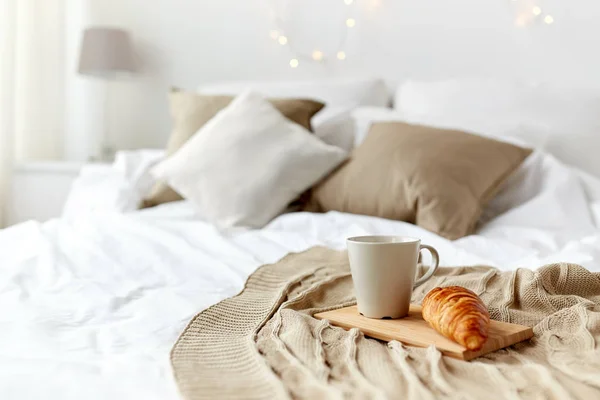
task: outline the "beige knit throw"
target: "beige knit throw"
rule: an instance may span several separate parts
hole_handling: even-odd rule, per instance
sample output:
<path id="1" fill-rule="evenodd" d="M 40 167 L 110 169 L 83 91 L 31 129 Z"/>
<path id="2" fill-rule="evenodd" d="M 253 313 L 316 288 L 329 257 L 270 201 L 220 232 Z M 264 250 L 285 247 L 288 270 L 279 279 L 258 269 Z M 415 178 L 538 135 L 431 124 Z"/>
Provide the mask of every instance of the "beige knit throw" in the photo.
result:
<path id="1" fill-rule="evenodd" d="M 289 255 L 276 264 L 263 266 L 248 279 L 245 289 L 237 296 L 223 301 L 197 315 L 190 323 L 173 348 L 171 359 L 179 389 L 186 399 L 340 399 L 344 398 L 369 399 L 600 399 L 600 275 L 573 264 L 552 264 L 535 271 L 521 269 L 505 273 L 489 267 L 442 268 L 434 278 L 414 292 L 413 302 L 420 302 L 426 293 L 435 286 L 461 285 L 475 291 L 488 306 L 493 319 L 533 326 L 536 336 L 531 340 L 468 362 L 441 356 L 435 348 L 412 348 L 395 341 L 387 343 L 364 337 L 358 330 L 346 331 L 310 317 L 316 312 L 353 304 L 354 300 L 346 253 L 322 248 L 314 248 L 302 253 Z"/>

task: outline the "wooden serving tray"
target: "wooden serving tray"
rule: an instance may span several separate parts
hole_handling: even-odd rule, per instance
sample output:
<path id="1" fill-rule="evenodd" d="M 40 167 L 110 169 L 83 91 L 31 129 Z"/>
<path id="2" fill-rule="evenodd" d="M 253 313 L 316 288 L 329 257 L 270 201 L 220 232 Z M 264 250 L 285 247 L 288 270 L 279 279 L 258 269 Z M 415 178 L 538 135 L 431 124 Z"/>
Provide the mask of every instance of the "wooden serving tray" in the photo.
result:
<path id="1" fill-rule="evenodd" d="M 470 351 L 459 344 L 445 337 L 433 329 L 422 317 L 421 306 L 417 305 L 411 305 L 409 315 L 401 319 L 388 320 L 366 318 L 359 313 L 356 306 L 315 314 L 315 318 L 329 320 L 332 324 L 346 329 L 357 328 L 367 336 L 386 341 L 397 340 L 407 345 L 419 347 L 427 347 L 433 344 L 443 355 L 467 361 L 488 353 L 504 348 L 533 337 L 533 330 L 529 327 L 492 320 L 488 339 L 480 351 Z"/>

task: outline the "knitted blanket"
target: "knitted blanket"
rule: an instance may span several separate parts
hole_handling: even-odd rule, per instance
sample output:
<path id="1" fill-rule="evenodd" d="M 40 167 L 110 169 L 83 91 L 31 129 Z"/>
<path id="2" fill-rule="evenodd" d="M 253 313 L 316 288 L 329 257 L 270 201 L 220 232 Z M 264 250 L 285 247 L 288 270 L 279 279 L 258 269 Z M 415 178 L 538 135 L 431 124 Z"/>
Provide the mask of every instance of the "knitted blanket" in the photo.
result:
<path id="1" fill-rule="evenodd" d="M 305 252 L 289 255 L 277 263 L 261 267 L 248 280 L 243 292 L 200 313 L 191 321 L 174 346 L 171 361 L 180 391 L 185 399 L 346 399 L 594 399 L 600 397 L 600 275 L 573 264 L 551 264 L 534 271 L 523 269 L 507 272 L 488 267 L 441 268 L 432 279 L 415 291 L 413 301 L 419 303 L 427 292 L 435 286 L 461 285 L 475 291 L 487 305 L 493 319 L 534 327 L 535 337 L 530 340 L 467 362 L 442 356 L 434 347 L 420 348 L 408 347 L 394 341 L 387 343 L 365 337 L 356 330 L 347 331 L 311 317 L 318 312 L 354 304 L 353 289 L 346 253 L 315 247 Z"/>

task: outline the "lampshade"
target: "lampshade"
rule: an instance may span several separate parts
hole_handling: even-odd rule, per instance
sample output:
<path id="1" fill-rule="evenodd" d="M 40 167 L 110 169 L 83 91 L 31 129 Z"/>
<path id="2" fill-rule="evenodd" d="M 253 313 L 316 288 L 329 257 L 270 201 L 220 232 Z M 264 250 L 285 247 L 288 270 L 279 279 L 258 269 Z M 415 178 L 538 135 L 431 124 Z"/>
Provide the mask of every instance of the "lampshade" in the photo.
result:
<path id="1" fill-rule="evenodd" d="M 125 31 L 120 29 L 100 27 L 93 27 L 85 30 L 82 43 L 78 70 L 80 74 L 100 77 L 105 78 L 112 78 L 124 72 L 134 72 L 134 58 L 129 34 Z"/>

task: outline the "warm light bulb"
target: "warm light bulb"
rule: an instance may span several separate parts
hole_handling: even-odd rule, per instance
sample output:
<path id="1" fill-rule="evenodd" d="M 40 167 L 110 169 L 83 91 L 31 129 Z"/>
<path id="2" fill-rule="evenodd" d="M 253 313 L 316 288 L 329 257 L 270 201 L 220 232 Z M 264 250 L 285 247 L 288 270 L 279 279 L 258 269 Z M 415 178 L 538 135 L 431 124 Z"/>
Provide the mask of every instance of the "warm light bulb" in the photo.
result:
<path id="1" fill-rule="evenodd" d="M 323 58 L 323 52 L 322 52 L 319 50 L 315 50 L 312 54 L 312 56 L 313 60 L 317 61 L 321 61 Z"/>
<path id="2" fill-rule="evenodd" d="M 299 60 L 294 58 L 290 60 L 289 64 L 291 68 L 297 68 L 299 64 Z"/>
<path id="3" fill-rule="evenodd" d="M 552 16 L 548 15 L 544 18 L 544 22 L 549 25 L 553 23 L 554 22 L 554 18 Z"/>
<path id="4" fill-rule="evenodd" d="M 348 18 L 346 21 L 346 23 L 347 27 L 351 28 L 355 26 L 356 24 L 356 23 L 355 19 L 351 18 Z"/>
<path id="5" fill-rule="evenodd" d="M 280 45 L 285 45 L 289 42 L 288 41 L 287 37 L 282 35 L 283 36 L 279 36 L 278 41 Z"/>
<path id="6" fill-rule="evenodd" d="M 514 22 L 515 26 L 520 27 L 522 27 L 526 25 L 527 24 L 527 20 L 523 15 L 519 15 L 515 20 Z"/>
<path id="7" fill-rule="evenodd" d="M 343 51 L 339 51 L 337 54 L 337 58 L 340 60 L 345 60 L 346 58 L 346 53 Z"/>
<path id="8" fill-rule="evenodd" d="M 344 0 L 344 3 L 347 5 L 351 5 L 353 2 L 353 0 Z"/>
<path id="9" fill-rule="evenodd" d="M 538 6 L 534 6 L 536 7 L 533 7 L 532 11 L 534 15 L 538 16 L 542 13 L 542 9 Z"/>
<path id="10" fill-rule="evenodd" d="M 270 36 L 273 40 L 277 40 L 279 37 L 279 32 L 276 30 L 272 30 L 271 29 Z"/>

